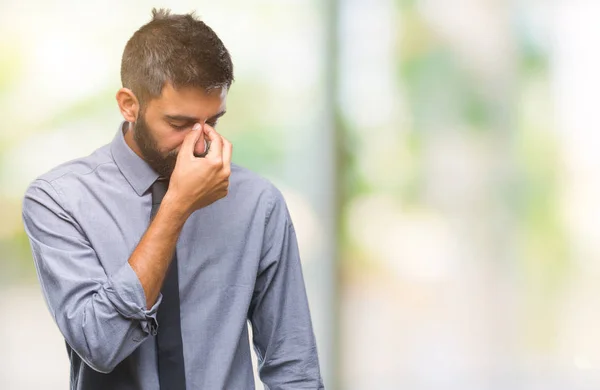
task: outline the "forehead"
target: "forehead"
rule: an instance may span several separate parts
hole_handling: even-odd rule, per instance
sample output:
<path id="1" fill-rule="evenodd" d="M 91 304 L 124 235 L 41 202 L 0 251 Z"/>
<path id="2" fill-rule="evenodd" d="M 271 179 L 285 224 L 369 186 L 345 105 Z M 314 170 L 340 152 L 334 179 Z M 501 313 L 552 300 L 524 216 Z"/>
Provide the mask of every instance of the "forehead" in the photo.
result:
<path id="1" fill-rule="evenodd" d="M 227 88 L 216 88 L 208 92 L 201 88 L 193 87 L 183 87 L 175 89 L 170 83 L 166 83 L 159 97 L 151 100 L 148 105 L 148 109 L 167 115 L 182 115 L 201 118 L 207 118 L 225 110 L 227 93 Z"/>

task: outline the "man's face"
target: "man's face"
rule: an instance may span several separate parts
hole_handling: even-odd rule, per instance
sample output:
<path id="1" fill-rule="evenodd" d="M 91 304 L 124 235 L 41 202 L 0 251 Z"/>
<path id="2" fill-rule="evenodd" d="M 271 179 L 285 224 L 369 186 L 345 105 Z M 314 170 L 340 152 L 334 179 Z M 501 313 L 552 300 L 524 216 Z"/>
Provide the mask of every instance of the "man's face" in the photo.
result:
<path id="1" fill-rule="evenodd" d="M 227 90 L 221 88 L 213 90 L 209 93 L 199 88 L 187 87 L 176 90 L 168 82 L 164 87 L 160 97 L 150 100 L 144 109 L 141 109 L 138 118 L 133 127 L 133 137 L 144 159 L 156 172 L 165 177 L 170 177 L 175 167 L 178 152 L 185 137 L 196 123 L 205 123 L 215 128 L 219 118 L 225 113 L 225 107 Z M 193 152 L 197 155 L 204 153 L 204 142 L 198 141 Z"/>

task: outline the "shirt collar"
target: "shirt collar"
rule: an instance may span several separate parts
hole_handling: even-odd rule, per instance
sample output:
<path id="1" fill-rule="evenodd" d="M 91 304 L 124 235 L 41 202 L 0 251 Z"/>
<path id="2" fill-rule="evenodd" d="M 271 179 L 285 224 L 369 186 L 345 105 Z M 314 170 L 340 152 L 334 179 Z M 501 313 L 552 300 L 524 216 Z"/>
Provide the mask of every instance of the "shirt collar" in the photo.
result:
<path id="1" fill-rule="evenodd" d="M 125 131 L 128 131 L 129 122 L 122 122 L 111 144 L 111 152 L 114 160 L 118 168 L 139 196 L 141 196 L 149 189 L 159 176 L 150 166 L 129 147 L 124 138 Z"/>

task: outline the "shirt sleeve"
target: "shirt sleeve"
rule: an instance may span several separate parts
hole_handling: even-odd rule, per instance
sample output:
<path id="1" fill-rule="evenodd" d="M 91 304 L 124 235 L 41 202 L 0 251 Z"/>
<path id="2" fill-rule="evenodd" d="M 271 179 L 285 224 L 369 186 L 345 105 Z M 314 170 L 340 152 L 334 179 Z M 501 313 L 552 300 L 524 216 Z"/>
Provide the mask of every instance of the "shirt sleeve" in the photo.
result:
<path id="1" fill-rule="evenodd" d="M 30 242 L 34 261 L 45 300 L 53 317 L 66 341 L 85 363 L 96 371 L 107 373 L 128 356 L 150 335 L 155 335 L 157 327 L 156 314 L 162 294 L 152 308 L 147 309 L 144 291 L 140 281 L 125 258 L 121 268 L 111 275 L 107 275 L 93 248 L 51 183 L 43 180 L 35 180 L 27 190 L 24 198 L 22 211 L 24 226 Z"/>
<path id="2" fill-rule="evenodd" d="M 249 317 L 253 330 L 253 341 L 259 362 L 259 375 L 267 390 L 296 389 L 324 389 L 320 371 L 315 337 L 313 331 L 295 232 L 286 204 L 280 192 L 276 190 L 269 213 L 266 219 L 264 241 L 257 279 L 249 313 Z"/>

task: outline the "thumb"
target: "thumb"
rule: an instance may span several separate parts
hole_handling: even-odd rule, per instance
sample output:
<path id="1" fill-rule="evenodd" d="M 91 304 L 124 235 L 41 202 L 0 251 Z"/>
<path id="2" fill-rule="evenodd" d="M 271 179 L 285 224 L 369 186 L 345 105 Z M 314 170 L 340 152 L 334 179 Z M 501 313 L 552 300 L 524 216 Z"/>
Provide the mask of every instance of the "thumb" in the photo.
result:
<path id="1" fill-rule="evenodd" d="M 194 151 L 195 145 L 202 134 L 202 124 L 196 123 L 193 127 L 191 131 L 185 137 L 180 150 L 179 154 L 183 154 L 185 156 L 194 156 Z"/>

